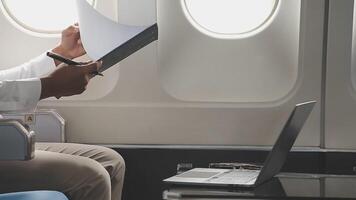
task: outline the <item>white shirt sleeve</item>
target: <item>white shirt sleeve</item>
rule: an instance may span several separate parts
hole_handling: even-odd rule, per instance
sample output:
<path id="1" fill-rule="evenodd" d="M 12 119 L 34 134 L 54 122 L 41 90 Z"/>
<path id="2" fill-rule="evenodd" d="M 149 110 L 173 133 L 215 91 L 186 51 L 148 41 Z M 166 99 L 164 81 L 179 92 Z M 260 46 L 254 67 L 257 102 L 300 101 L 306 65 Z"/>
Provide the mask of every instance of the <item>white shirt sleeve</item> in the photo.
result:
<path id="1" fill-rule="evenodd" d="M 38 78 L 48 73 L 54 69 L 55 69 L 55 64 L 53 59 L 45 55 L 47 54 L 43 54 L 38 57 L 26 63 L 19 66 L 15 67 L 5 70 L 0 71 L 0 81 L 5 80 L 14 80 L 32 78 Z"/>
<path id="2" fill-rule="evenodd" d="M 41 91 L 41 82 L 39 77 L 50 72 L 51 70 L 55 69 L 55 65 L 53 59 L 49 58 L 44 54 L 27 63 L 7 70 L 0 71 L 0 111 L 8 112 L 11 111 L 27 111 L 35 109 L 37 104 L 40 99 Z"/>

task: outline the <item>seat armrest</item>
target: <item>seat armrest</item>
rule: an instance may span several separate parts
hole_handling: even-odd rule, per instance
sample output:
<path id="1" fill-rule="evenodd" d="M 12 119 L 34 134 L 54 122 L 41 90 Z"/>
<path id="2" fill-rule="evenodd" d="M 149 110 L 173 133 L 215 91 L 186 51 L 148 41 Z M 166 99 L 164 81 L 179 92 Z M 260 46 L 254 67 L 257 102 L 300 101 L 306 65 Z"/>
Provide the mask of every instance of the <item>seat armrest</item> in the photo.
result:
<path id="1" fill-rule="evenodd" d="M 29 160 L 34 157 L 35 141 L 35 135 L 33 131 L 27 130 L 21 122 L 17 120 L 0 120 L 0 161 L 7 160 Z"/>

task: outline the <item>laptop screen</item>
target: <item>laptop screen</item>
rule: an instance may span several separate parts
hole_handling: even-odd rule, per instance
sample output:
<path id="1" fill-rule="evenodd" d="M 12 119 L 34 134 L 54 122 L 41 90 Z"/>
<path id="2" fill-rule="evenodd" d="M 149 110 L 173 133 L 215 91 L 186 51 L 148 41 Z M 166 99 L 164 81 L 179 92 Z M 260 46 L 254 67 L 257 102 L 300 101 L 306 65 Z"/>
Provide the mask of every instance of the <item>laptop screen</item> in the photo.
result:
<path id="1" fill-rule="evenodd" d="M 295 141 L 304 124 L 311 112 L 316 102 L 312 101 L 313 102 L 308 102 L 296 105 L 284 127 L 267 158 L 256 181 L 256 185 L 257 184 L 263 183 L 271 178 L 275 175 L 279 173 L 285 162 L 287 158 L 287 156 Z"/>

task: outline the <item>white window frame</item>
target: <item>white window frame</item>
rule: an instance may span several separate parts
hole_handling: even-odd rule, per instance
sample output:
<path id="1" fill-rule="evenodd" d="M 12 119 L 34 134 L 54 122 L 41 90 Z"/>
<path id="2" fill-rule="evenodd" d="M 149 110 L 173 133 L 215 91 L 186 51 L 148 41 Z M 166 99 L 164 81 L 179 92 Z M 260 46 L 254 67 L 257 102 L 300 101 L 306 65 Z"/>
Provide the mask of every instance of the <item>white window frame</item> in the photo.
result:
<path id="1" fill-rule="evenodd" d="M 45 37 L 60 37 L 61 30 L 52 30 L 54 31 L 48 30 L 44 30 L 38 29 L 28 25 L 17 18 L 11 11 L 6 3 L 7 0 L 0 0 L 0 6 L 1 10 L 9 22 L 17 28 L 26 33 L 34 36 Z M 92 6 L 96 7 L 97 3 L 97 0 L 90 0 L 92 1 L 91 4 Z"/>
<path id="2" fill-rule="evenodd" d="M 236 39 L 250 37 L 262 31 L 267 27 L 268 27 L 273 20 L 274 18 L 278 13 L 278 9 L 280 5 L 281 0 L 275 0 L 275 4 L 269 16 L 258 26 L 250 30 L 244 32 L 236 33 L 224 33 L 216 32 L 207 28 L 196 20 L 191 13 L 186 2 L 188 0 L 181 0 L 182 7 L 184 11 L 185 15 L 192 25 L 196 28 L 201 32 L 212 37 L 222 39 Z"/>

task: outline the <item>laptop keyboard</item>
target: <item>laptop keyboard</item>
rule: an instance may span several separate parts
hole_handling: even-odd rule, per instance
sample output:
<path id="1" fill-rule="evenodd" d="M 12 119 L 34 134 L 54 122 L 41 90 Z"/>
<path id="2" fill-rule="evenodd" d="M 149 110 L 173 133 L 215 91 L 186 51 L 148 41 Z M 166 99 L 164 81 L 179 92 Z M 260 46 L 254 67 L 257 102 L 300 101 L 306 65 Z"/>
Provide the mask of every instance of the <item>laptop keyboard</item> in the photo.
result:
<path id="1" fill-rule="evenodd" d="M 227 183 L 240 184 L 244 184 L 249 182 L 257 177 L 260 171 L 244 170 L 232 170 L 232 171 L 225 173 L 213 178 L 209 179 L 209 182 L 220 183 Z"/>

